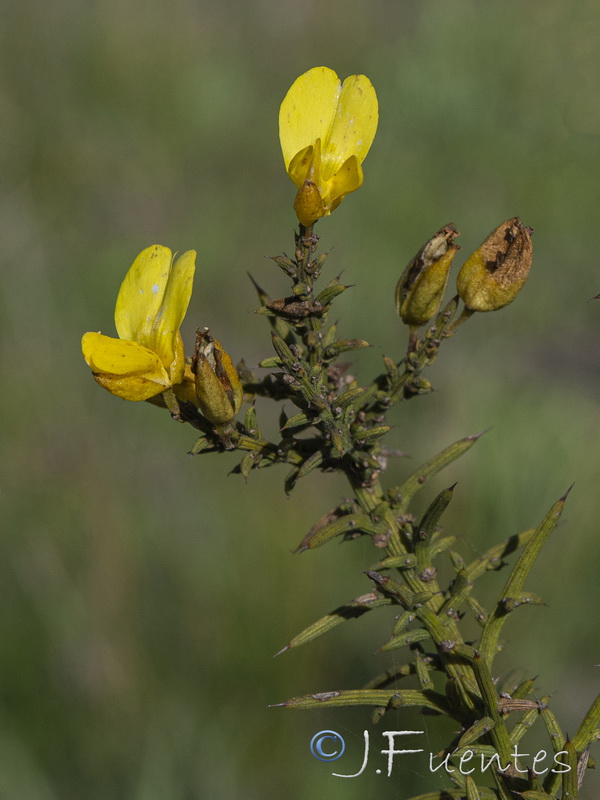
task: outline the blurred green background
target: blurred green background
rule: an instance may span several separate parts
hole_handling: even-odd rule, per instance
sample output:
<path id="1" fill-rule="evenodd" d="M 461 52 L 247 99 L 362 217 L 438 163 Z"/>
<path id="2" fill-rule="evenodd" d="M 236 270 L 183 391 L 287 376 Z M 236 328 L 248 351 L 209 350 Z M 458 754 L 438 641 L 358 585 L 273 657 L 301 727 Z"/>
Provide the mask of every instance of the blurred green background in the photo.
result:
<path id="1" fill-rule="evenodd" d="M 254 2 L 3 0 L 0 23 L 0 219 L 3 364 L 0 589 L 0 795 L 7 800 L 146 800 L 273 797 L 402 798 L 445 785 L 420 756 L 402 763 L 391 779 L 368 771 L 352 781 L 333 778 L 330 771 L 356 772 L 369 711 L 294 712 L 266 707 L 300 693 L 358 686 L 395 660 L 374 653 L 389 631 L 391 617 L 373 615 L 275 660 L 272 654 L 314 618 L 370 588 L 361 571 L 375 560 L 371 545 L 363 540 L 294 557 L 291 552 L 315 519 L 346 495 L 342 482 L 312 473 L 288 500 L 282 492 L 283 469 L 259 472 L 247 482 L 227 474 L 235 462 L 227 456 L 186 457 L 195 433 L 149 405 L 121 402 L 96 386 L 80 354 L 80 334 L 91 329 L 113 334 L 112 313 L 119 284 L 137 252 L 154 242 L 199 252 L 196 288 L 183 332 L 189 347 L 194 327 L 207 324 L 233 355 L 254 364 L 270 352 L 267 324 L 250 312 L 257 304 L 246 270 L 276 297 L 287 291 L 282 274 L 264 257 L 291 248 L 294 189 L 283 168 L 277 133 L 278 105 L 297 74 L 323 63 L 343 76 L 362 71 L 372 79 L 380 99 L 380 129 L 365 165 L 365 185 L 319 226 L 331 276 L 344 269 L 344 280 L 357 286 L 336 303 L 342 334 L 367 338 L 375 346 L 355 359 L 364 379 L 379 370 L 381 353 L 398 356 L 406 338 L 393 309 L 393 287 L 408 258 L 444 223 L 455 222 L 467 255 L 497 223 L 516 214 L 535 229 L 533 272 L 518 301 L 497 314 L 475 316 L 446 347 L 431 374 L 437 392 L 404 405 L 396 415 L 392 443 L 412 456 L 392 465 L 388 480 L 396 483 L 420 462 L 461 436 L 491 428 L 470 454 L 447 470 L 422 499 L 459 480 L 446 523 L 470 558 L 498 539 L 535 525 L 574 480 L 565 516 L 528 584 L 549 603 L 514 615 L 497 668 L 520 667 L 525 678 L 536 674 L 566 730 L 573 733 L 596 691 L 598 654 L 599 304 L 588 300 L 600 291 L 597 250 L 600 160 L 600 7 L 592 0 L 329 0 L 258 0 Z M 309 738 L 324 727 L 342 731 L 354 753 L 329 766 L 308 753 Z M 384 729 L 430 726 L 428 719 L 399 714 L 385 718 Z M 596 797 L 600 783 L 591 775 L 585 797 Z M 488 580 L 489 601 L 504 573 Z M 385 745 L 375 728 L 373 748 Z"/>

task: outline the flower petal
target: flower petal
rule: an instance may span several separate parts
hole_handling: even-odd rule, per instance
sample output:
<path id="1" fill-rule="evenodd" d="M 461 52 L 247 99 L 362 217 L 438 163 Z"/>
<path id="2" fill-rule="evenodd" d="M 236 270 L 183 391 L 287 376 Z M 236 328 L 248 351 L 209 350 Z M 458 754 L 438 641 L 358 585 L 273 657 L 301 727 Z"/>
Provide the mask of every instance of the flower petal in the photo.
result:
<path id="1" fill-rule="evenodd" d="M 160 396 L 167 387 L 158 384 L 144 376 L 136 374 L 130 375 L 113 375 L 106 373 L 93 373 L 93 376 L 97 383 L 112 394 L 123 399 L 136 402 L 149 400 Z"/>
<path id="2" fill-rule="evenodd" d="M 171 271 L 172 255 L 170 248 L 154 245 L 142 251 L 134 261 L 120 287 L 115 309 L 115 323 L 118 334 L 121 339 L 140 342 L 152 349 L 151 345 L 155 318 L 161 306 Z"/>
<path id="3" fill-rule="evenodd" d="M 327 182 L 323 197 L 323 202 L 329 211 L 334 210 L 340 203 L 344 196 L 358 189 L 363 184 L 363 173 L 362 168 L 356 156 L 354 154 L 344 163 L 331 179 Z"/>
<path id="4" fill-rule="evenodd" d="M 87 332 L 82 338 L 82 351 L 85 359 L 93 372 L 101 372 L 119 375 L 124 375 L 136 373 L 144 375 L 165 387 L 170 385 L 169 377 L 158 356 L 147 348 L 136 342 L 118 339 L 93 332 Z"/>
<path id="5" fill-rule="evenodd" d="M 299 151 L 291 160 L 288 167 L 288 174 L 299 189 L 304 183 L 307 177 L 309 170 L 314 164 L 313 154 L 314 150 L 313 144 Z"/>
<path id="6" fill-rule="evenodd" d="M 120 339 L 138 342 L 157 354 L 165 367 L 169 368 L 176 357 L 176 337 L 188 307 L 191 295 L 195 263 L 195 251 L 187 251 L 173 263 L 171 249 L 155 244 L 141 252 L 135 260 L 120 288 L 115 310 L 115 323 Z"/>
<path id="7" fill-rule="evenodd" d="M 356 155 L 360 164 L 364 160 L 374 139 L 378 122 L 378 102 L 374 87 L 365 75 L 354 75 L 347 77 L 342 86 L 331 127 L 326 138 L 323 138 L 322 166 L 321 179 L 325 181 L 332 177 L 350 156 Z"/>
<path id="8" fill-rule="evenodd" d="M 173 264 L 166 288 L 161 306 L 154 320 L 152 335 L 151 349 L 158 354 L 164 364 L 170 370 L 175 368 L 178 374 L 173 382 L 179 382 L 183 374 L 184 363 L 183 354 L 183 347 L 179 333 L 180 328 L 188 308 L 192 292 L 195 267 L 196 251 L 190 250 L 182 254 Z"/>
<path id="9" fill-rule="evenodd" d="M 97 382 L 113 394 L 127 400 L 138 401 L 146 400 L 160 393 L 170 386 L 170 379 L 157 355 L 136 342 L 120 340 L 97 333 L 89 332 L 82 337 L 82 352 Z"/>
<path id="10" fill-rule="evenodd" d="M 333 123 L 341 88 L 339 78 L 334 71 L 326 67 L 315 67 L 297 78 L 288 91 L 280 107 L 279 120 L 280 141 L 285 164 L 287 170 L 294 156 L 320 138 L 324 142 Z"/>

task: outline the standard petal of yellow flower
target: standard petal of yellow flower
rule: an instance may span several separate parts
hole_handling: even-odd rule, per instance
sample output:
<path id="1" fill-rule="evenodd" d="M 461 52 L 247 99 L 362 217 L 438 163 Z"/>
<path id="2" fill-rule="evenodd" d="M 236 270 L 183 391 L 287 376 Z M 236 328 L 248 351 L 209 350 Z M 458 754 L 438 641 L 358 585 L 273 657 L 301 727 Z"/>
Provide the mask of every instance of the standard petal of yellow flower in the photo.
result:
<path id="1" fill-rule="evenodd" d="M 97 382 L 112 393 L 124 399 L 136 401 L 145 400 L 162 392 L 171 385 L 171 379 L 157 354 L 137 342 L 117 339 L 93 332 L 87 332 L 82 339 L 82 352 Z"/>
<path id="2" fill-rule="evenodd" d="M 165 365 L 169 364 L 172 381 L 176 383 L 182 379 L 184 368 L 184 349 L 179 330 L 189 306 L 193 285 L 196 251 L 187 251 L 177 258 L 173 264 L 162 303 L 159 311 L 154 321 L 154 335 L 152 349 L 162 358 Z"/>
<path id="3" fill-rule="evenodd" d="M 169 370 L 176 361 L 178 374 L 174 382 L 178 382 L 183 374 L 182 359 L 177 357 L 179 329 L 189 305 L 195 268 L 195 251 L 188 251 L 174 261 L 170 248 L 154 245 L 141 252 L 126 275 L 119 292 L 115 310 L 115 324 L 120 338 L 140 343 L 158 355 L 163 365 Z"/>
<path id="4" fill-rule="evenodd" d="M 296 154 L 319 139 L 324 142 L 334 122 L 341 86 L 337 73 L 326 67 L 315 67 L 297 78 L 288 91 L 280 107 L 279 122 L 280 139 L 286 170 Z"/>
<path id="5" fill-rule="evenodd" d="M 327 137 L 322 139 L 322 180 L 327 180 L 335 174 L 341 165 L 354 155 L 360 164 L 366 156 L 374 139 L 378 122 L 378 104 L 375 90 L 368 78 L 363 75 L 355 75 L 347 78 L 342 85 L 336 108 L 332 126 Z"/>

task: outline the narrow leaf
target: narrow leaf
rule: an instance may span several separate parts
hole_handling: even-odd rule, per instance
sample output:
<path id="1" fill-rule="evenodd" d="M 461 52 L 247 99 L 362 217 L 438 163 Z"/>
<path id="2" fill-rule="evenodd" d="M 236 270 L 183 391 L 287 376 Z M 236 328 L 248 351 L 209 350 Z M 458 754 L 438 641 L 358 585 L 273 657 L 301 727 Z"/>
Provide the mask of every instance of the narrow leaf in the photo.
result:
<path id="1" fill-rule="evenodd" d="M 403 484 L 393 491 L 400 498 L 399 507 L 400 514 L 406 511 L 410 501 L 414 496 L 429 480 L 443 469 L 470 449 L 482 435 L 478 434 L 459 440 L 420 466 Z"/>
<path id="2" fill-rule="evenodd" d="M 507 617 L 507 610 L 504 604 L 506 599 L 518 597 L 522 593 L 525 580 L 532 568 L 541 550 L 557 523 L 562 513 L 566 499 L 566 495 L 558 501 L 552 507 L 525 547 L 511 572 L 496 604 L 494 611 L 485 625 L 479 645 L 479 649 L 482 656 L 491 668 L 497 650 L 499 636 Z"/>
<path id="3" fill-rule="evenodd" d="M 448 789 L 430 792 L 413 797 L 409 800 L 464 800 L 465 796 L 465 790 L 461 788 L 459 789 Z M 500 796 L 496 790 L 491 788 L 478 788 L 480 800 L 499 800 Z"/>
<path id="4" fill-rule="evenodd" d="M 465 782 L 465 787 L 467 795 L 467 800 L 481 800 L 481 796 L 476 785 L 470 776 L 467 775 Z"/>
<path id="5" fill-rule="evenodd" d="M 410 707 L 417 707 L 430 709 L 449 716 L 453 716 L 444 696 L 436 692 L 424 692 L 410 689 L 406 690 L 343 690 L 311 694 L 293 698 L 280 704 L 275 704 L 275 707 L 306 709 L 329 707 L 358 706 L 389 706 L 393 708 Z"/>
<path id="6" fill-rule="evenodd" d="M 390 556 L 386 557 L 376 564 L 370 567 L 370 570 L 375 571 L 379 571 L 383 569 L 389 569 L 394 568 L 402 570 L 403 569 L 413 569 L 416 565 L 416 556 L 413 554 L 402 554 L 404 555 Z"/>
<path id="7" fill-rule="evenodd" d="M 539 716 L 539 708 L 533 708 L 528 710 L 527 710 L 520 721 L 514 725 L 509 735 L 511 745 L 517 745 L 522 738 L 532 726 Z"/>
<path id="8" fill-rule="evenodd" d="M 598 733 L 597 729 L 600 724 L 600 693 L 595 699 L 583 720 L 577 732 L 573 738 L 573 744 L 578 752 L 582 752 L 588 747 L 591 742 L 595 741 L 598 737 Z"/>
<path id="9" fill-rule="evenodd" d="M 368 516 L 359 514 L 347 514 L 327 524 L 315 531 L 314 528 L 304 538 L 296 550 L 296 552 L 301 552 L 321 546 L 332 539 L 342 534 L 355 533 L 364 533 L 373 535 L 378 532 L 371 520 Z"/>
<path id="10" fill-rule="evenodd" d="M 315 622 L 293 638 L 290 642 L 274 655 L 279 655 L 286 651 L 304 644 L 318 637 L 344 622 L 352 619 L 356 619 L 376 607 L 388 605 L 392 602 L 390 598 L 383 597 L 376 592 L 371 592 L 355 599 L 339 607 Z"/>
<path id="11" fill-rule="evenodd" d="M 460 738 L 457 745 L 457 748 L 462 748 L 472 744 L 488 733 L 493 728 L 495 724 L 491 717 L 485 716 L 475 722 L 471 726 Z"/>
<path id="12" fill-rule="evenodd" d="M 393 637 L 381 647 L 379 652 L 386 652 L 395 649 L 414 644 L 424 640 L 430 638 L 430 634 L 425 629 L 416 629 Z"/>
<path id="13" fill-rule="evenodd" d="M 431 565 L 431 539 L 441 517 L 451 501 L 455 484 L 439 493 L 430 505 L 423 516 L 419 525 L 415 527 L 413 534 L 413 542 L 417 560 L 417 568 L 420 573 Z"/>
<path id="14" fill-rule="evenodd" d="M 367 341 L 360 339 L 348 339 L 344 340 L 339 340 L 335 341 L 326 348 L 325 347 L 327 358 L 335 357 L 340 354 L 346 352 L 350 352 L 368 348 L 371 346 Z"/>
<path id="15" fill-rule="evenodd" d="M 572 742 L 568 740 L 565 743 L 566 756 L 561 757 L 565 763 L 569 765 L 570 769 L 562 773 L 562 796 L 563 800 L 578 800 L 579 796 L 578 761 L 576 750 Z"/>
<path id="16" fill-rule="evenodd" d="M 307 426 L 313 424 L 316 419 L 314 415 L 310 415 L 310 416 L 303 412 L 299 412 L 288 419 L 281 429 L 282 431 L 287 430 L 298 427 Z"/>
<path id="17" fill-rule="evenodd" d="M 469 576 L 469 580 L 473 582 L 488 570 L 495 570 L 504 565 L 503 558 L 514 552 L 527 544 L 531 539 L 535 533 L 535 529 L 530 529 L 517 535 L 512 536 L 492 547 L 468 565 L 467 569 Z"/>
<path id="18" fill-rule="evenodd" d="M 393 427 L 385 425 L 383 426 L 379 426 L 360 431 L 354 434 L 355 440 L 360 444 L 369 443 L 387 434 Z"/>

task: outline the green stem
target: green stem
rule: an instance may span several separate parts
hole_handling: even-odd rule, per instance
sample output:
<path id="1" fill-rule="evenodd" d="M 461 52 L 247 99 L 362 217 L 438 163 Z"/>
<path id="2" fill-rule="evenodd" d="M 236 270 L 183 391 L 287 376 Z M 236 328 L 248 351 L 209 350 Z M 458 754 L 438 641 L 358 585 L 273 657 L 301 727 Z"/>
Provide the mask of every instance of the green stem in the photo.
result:
<path id="1" fill-rule="evenodd" d="M 413 593 L 420 593 L 426 589 L 433 592 L 433 596 L 424 604 L 429 612 L 420 616 L 421 621 L 438 648 L 443 647 L 442 643 L 447 641 L 462 644 L 463 640 L 455 621 L 450 616 L 442 622 L 437 615 L 445 601 L 439 586 L 435 580 L 424 585 L 415 570 L 403 570 L 400 575 Z M 444 657 L 444 665 L 448 676 L 456 681 L 465 708 L 474 711 L 475 705 L 466 685 L 475 686 L 475 679 L 472 668 L 467 664 L 452 663 L 452 655 Z M 379 481 L 368 487 L 361 486 L 351 471 L 345 472 L 361 508 L 368 514 L 385 501 L 383 490 Z M 402 555 L 408 552 L 402 541 L 400 525 L 392 509 L 388 506 L 384 515 L 390 535 L 387 551 L 388 555 Z"/>
<path id="2" fill-rule="evenodd" d="M 446 328 L 444 334 L 445 338 L 451 337 L 461 325 L 469 319 L 475 312 L 472 310 L 465 307 L 462 312 L 459 318 Z"/>
<path id="3" fill-rule="evenodd" d="M 312 257 L 317 249 L 318 237 L 314 232 L 314 226 L 305 227 L 300 223 L 298 239 L 300 246 L 299 253 L 297 252 L 298 279 L 306 288 L 305 295 L 307 299 L 313 295 L 314 279 L 312 272 L 309 268 Z M 319 334 L 322 327 L 322 319 L 318 316 L 309 316 L 306 320 L 306 332 L 301 336 L 307 350 L 309 362 L 312 367 L 318 366 L 322 362 L 320 338 Z"/>

